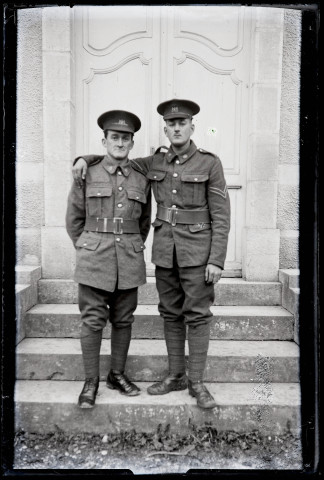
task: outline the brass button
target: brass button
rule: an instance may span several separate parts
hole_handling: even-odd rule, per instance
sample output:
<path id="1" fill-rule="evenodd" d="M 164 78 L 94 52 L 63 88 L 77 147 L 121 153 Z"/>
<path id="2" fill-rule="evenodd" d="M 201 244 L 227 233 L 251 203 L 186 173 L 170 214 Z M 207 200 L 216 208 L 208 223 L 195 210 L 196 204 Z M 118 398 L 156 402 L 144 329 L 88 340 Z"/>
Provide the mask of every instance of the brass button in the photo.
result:
<path id="1" fill-rule="evenodd" d="M 83 246 L 87 246 L 87 243 L 84 243 Z"/>
<path id="2" fill-rule="evenodd" d="M 181 162 L 178 160 L 177 159 L 175 163 L 178 164 Z"/>
<path id="3" fill-rule="evenodd" d="M 174 177 L 178 177 L 178 173 L 174 173 L 173 176 Z"/>
<path id="4" fill-rule="evenodd" d="M 118 175 L 122 175 L 122 172 L 120 171 L 118 171 Z"/>
<path id="5" fill-rule="evenodd" d="M 172 205 L 172 208 L 177 208 L 176 205 Z"/>
<path id="6" fill-rule="evenodd" d="M 194 178 L 195 181 L 198 181 L 198 178 Z"/>
<path id="7" fill-rule="evenodd" d="M 175 194 L 177 193 L 177 190 L 173 189 L 175 190 L 172 190 L 172 193 Z"/>
<path id="8" fill-rule="evenodd" d="M 120 238 L 118 236 L 116 239 L 116 242 L 120 242 Z"/>
<path id="9" fill-rule="evenodd" d="M 120 191 L 124 190 L 123 189 L 123 187 L 119 186 L 118 189 Z"/>
<path id="10" fill-rule="evenodd" d="M 186 154 L 182 156 L 184 157 L 183 158 L 185 159 L 189 156 Z"/>
<path id="11" fill-rule="evenodd" d="M 118 203 L 117 206 L 119 208 L 121 208 L 123 206 L 122 203 Z"/>
<path id="12" fill-rule="evenodd" d="M 155 174 L 153 178 L 156 179 L 157 177 Z"/>
<path id="13" fill-rule="evenodd" d="M 100 191 L 99 193 L 98 191 L 97 195 L 101 195 Z"/>

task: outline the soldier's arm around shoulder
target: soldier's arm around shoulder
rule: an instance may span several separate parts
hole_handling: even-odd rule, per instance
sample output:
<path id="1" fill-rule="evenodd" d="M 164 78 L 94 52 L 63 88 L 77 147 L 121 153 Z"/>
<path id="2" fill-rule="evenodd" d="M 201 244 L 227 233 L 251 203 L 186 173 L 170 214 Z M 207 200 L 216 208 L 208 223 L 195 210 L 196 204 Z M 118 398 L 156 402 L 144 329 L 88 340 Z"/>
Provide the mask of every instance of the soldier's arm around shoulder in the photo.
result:
<path id="1" fill-rule="evenodd" d="M 146 176 L 147 173 L 150 169 L 153 157 L 152 156 L 148 156 L 146 157 L 141 157 L 133 159 L 130 160 L 133 169 L 139 173 Z"/>
<path id="2" fill-rule="evenodd" d="M 94 165 L 101 162 L 104 157 L 104 155 L 97 155 L 89 154 L 91 155 L 87 155 L 76 157 L 73 162 L 72 173 L 74 181 L 80 186 L 82 186 L 82 183 L 86 176 L 87 168 L 92 165 Z"/>
<path id="3" fill-rule="evenodd" d="M 153 153 L 155 154 L 145 157 L 136 158 L 131 160 L 132 167 L 138 172 L 144 175 L 148 175 L 146 174 L 151 170 L 153 162 L 155 159 L 162 155 L 163 158 L 163 156 L 165 152 L 163 152 L 168 150 L 168 148 L 167 147 L 161 146 Z"/>
<path id="4" fill-rule="evenodd" d="M 148 236 L 151 224 L 151 190 L 150 185 L 148 182 L 146 189 L 146 196 L 147 200 L 146 204 L 142 204 L 142 212 L 139 221 L 140 232 L 143 242 L 145 242 Z"/>
<path id="5" fill-rule="evenodd" d="M 212 224 L 212 241 L 210 255 L 208 263 L 224 268 L 227 249 L 229 230 L 230 232 L 230 201 L 222 164 L 220 160 L 216 155 L 212 155 L 209 181 L 208 184 L 208 201 Z"/>
<path id="6" fill-rule="evenodd" d="M 75 247 L 75 245 L 78 239 L 82 233 L 84 228 L 86 215 L 85 198 L 85 186 L 79 187 L 77 183 L 74 181 L 71 187 L 68 197 L 68 201 L 66 215 L 66 230 L 72 241 Z"/>

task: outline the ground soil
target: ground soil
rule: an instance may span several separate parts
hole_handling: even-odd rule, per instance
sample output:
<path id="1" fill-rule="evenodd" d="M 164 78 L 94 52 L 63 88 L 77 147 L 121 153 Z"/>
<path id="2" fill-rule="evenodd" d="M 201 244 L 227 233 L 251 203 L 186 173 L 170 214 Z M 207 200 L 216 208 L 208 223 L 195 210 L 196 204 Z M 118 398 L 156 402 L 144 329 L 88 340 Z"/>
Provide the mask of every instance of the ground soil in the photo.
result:
<path id="1" fill-rule="evenodd" d="M 257 430 L 244 435 L 234 432 L 217 432 L 216 428 L 206 427 L 200 429 L 194 428 L 185 437 L 171 432 L 169 426 L 165 428 L 160 426 L 155 433 L 138 433 L 134 431 L 116 434 L 95 435 L 89 434 L 68 434 L 61 431 L 45 435 L 22 432 L 17 433 L 15 439 L 15 470 L 28 469 L 130 469 L 134 474 L 177 473 L 184 473 L 191 469 L 272 469 L 276 470 L 301 469 L 301 452 L 300 441 L 289 432 L 279 436 L 262 436 Z"/>

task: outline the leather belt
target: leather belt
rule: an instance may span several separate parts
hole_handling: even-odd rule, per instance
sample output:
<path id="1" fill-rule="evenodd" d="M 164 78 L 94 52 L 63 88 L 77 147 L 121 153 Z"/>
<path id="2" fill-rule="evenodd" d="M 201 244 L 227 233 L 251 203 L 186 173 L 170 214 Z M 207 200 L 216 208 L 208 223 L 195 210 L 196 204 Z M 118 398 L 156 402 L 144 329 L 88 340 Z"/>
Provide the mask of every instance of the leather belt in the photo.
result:
<path id="1" fill-rule="evenodd" d="M 119 234 L 128 233 L 140 233 L 139 224 L 138 220 L 124 219 L 120 217 L 107 218 L 93 217 L 87 217 L 85 223 L 84 230 L 91 231 L 109 233 Z"/>
<path id="2" fill-rule="evenodd" d="M 158 205 L 157 208 L 157 218 L 167 222 L 174 226 L 178 223 L 181 224 L 188 224 L 207 223 L 211 223 L 210 217 L 209 210 L 194 210 L 178 209 L 173 207 L 169 208 Z"/>

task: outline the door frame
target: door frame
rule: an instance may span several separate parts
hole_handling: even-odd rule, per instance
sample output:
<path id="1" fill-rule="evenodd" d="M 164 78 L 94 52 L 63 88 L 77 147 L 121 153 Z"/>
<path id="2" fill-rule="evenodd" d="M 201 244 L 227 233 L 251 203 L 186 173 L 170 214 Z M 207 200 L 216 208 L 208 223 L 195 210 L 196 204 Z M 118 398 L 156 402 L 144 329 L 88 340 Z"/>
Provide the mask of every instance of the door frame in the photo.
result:
<path id="1" fill-rule="evenodd" d="M 250 85 L 251 93 L 249 119 L 246 203 L 246 219 L 242 242 L 242 270 L 243 278 L 250 281 L 278 281 L 280 238 L 280 230 L 276 228 L 277 217 L 278 167 L 279 157 L 281 82 L 284 14 L 283 9 L 274 9 L 269 18 L 269 10 L 250 6 L 253 10 L 251 45 L 252 55 Z M 74 94 L 75 60 L 73 9 L 58 7 L 43 10 L 42 28 L 43 40 L 43 87 L 44 99 L 43 112 L 44 128 L 43 132 L 44 146 L 44 222 L 41 233 L 42 243 L 42 262 L 43 278 L 70 278 L 74 269 L 74 260 L 73 249 L 65 231 L 65 219 L 66 199 L 72 181 L 71 162 L 75 155 L 75 98 Z M 57 27 L 60 23 L 65 26 L 62 35 L 57 35 Z M 62 262 L 53 262 L 53 251 L 55 251 Z M 53 179 L 53 162 L 57 162 L 56 175 Z M 265 58 L 269 59 L 270 54 L 272 62 L 261 62 Z M 52 72 L 63 72 L 59 77 Z M 59 208 L 54 198 L 62 203 Z M 269 37 L 272 41 L 270 50 Z"/>

